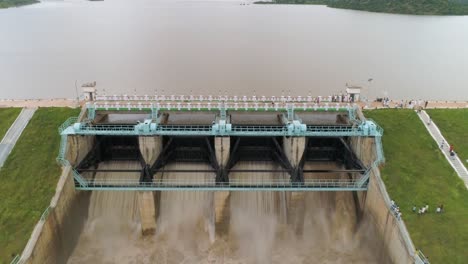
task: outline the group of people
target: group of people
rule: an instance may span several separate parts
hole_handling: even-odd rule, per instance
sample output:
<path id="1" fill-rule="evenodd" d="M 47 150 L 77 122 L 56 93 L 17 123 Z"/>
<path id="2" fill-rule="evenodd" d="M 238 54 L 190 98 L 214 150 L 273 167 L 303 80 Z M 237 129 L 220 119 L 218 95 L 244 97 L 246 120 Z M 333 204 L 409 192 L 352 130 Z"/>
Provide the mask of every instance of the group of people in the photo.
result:
<path id="1" fill-rule="evenodd" d="M 412 210 L 414 211 L 412 212 L 418 212 L 418 215 L 421 215 L 429 212 L 429 205 L 426 204 L 426 205 L 418 209 L 416 206 L 413 206 Z M 442 213 L 443 211 L 443 204 L 442 204 L 437 207 L 435 212 L 438 213 Z"/>
<path id="2" fill-rule="evenodd" d="M 398 220 L 401 220 L 402 214 L 399 207 L 395 202 L 394 200 L 391 200 L 390 207 L 390 209 Z M 420 215 L 425 214 L 429 212 L 429 206 L 427 203 L 426 205 L 420 208 L 418 208 L 415 206 L 413 206 L 412 211 L 416 213 L 417 211 L 418 215 Z M 435 211 L 436 213 L 440 213 L 444 212 L 444 208 L 443 204 L 442 204 L 438 206 Z"/>
<path id="3" fill-rule="evenodd" d="M 354 102 L 354 98 L 352 96 L 345 94 L 346 95 L 340 94 L 334 94 L 336 95 L 329 96 L 328 99 L 329 101 L 334 102 L 347 102 L 351 103 Z"/>
<path id="4" fill-rule="evenodd" d="M 399 220 L 401 220 L 402 213 L 401 212 L 399 206 L 393 201 L 395 200 L 391 200 L 391 203 L 390 208 L 393 213 L 394 213 L 395 217 Z"/>
<path id="5" fill-rule="evenodd" d="M 428 101 L 418 100 L 405 100 L 407 101 L 401 100 L 398 104 L 397 102 L 395 108 L 404 108 L 415 109 L 419 111 L 420 109 L 427 108 L 429 102 Z M 387 99 L 388 101 L 388 98 Z"/>

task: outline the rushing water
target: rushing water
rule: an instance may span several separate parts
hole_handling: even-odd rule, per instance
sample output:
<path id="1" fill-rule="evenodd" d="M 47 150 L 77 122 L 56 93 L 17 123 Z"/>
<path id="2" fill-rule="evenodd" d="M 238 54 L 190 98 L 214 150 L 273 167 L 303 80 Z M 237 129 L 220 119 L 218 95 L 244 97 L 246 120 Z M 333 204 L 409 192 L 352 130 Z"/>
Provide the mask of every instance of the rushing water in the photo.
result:
<path id="1" fill-rule="evenodd" d="M 368 93 L 371 97 L 387 95 L 392 98 L 435 99 L 468 99 L 466 70 L 468 66 L 468 17 L 450 17 L 391 15 L 328 8 L 323 6 L 305 6 L 239 5 L 245 0 L 109 0 L 98 2 L 79 0 L 50 1 L 26 7 L 0 10 L 0 98 L 48 98 L 75 97 L 75 79 L 80 83 L 96 80 L 99 88 L 109 94 L 123 92 L 145 94 L 161 93 L 172 94 L 216 94 L 221 93 L 278 95 L 282 93 L 324 95 L 343 91 L 346 82 L 367 86 L 367 78 L 373 78 Z"/>
<path id="2" fill-rule="evenodd" d="M 138 213 L 138 194 L 130 192 L 93 192 L 89 207 L 89 215 L 82 233 L 72 255 L 69 259 L 68 264 L 88 263 L 227 263 L 389 263 L 385 251 L 372 225 L 365 218 L 357 224 L 352 192 L 319 192 L 299 193 L 277 192 L 236 192 L 216 194 L 212 192 L 161 192 L 159 200 L 158 226 L 155 236 L 141 237 Z M 231 179 L 288 179 L 280 173 L 273 173 L 256 176 L 243 173 L 231 173 Z M 241 162 L 236 165 L 236 169 L 274 169 L 278 166 L 268 162 Z M 305 169 L 328 169 L 337 168 L 335 163 L 321 162 L 306 165 Z M 195 182 L 213 181 L 213 174 L 198 173 L 191 175 Z M 139 164 L 131 162 L 127 164 L 106 163 L 102 168 L 135 168 Z M 156 175 L 157 178 L 165 177 L 171 179 L 188 176 L 172 174 L 166 175 Z M 194 164 L 182 164 L 171 165 L 172 169 L 183 169 Z M 112 173 L 98 173 L 97 177 L 104 179 L 110 177 Z M 221 204 L 220 208 L 215 208 L 214 203 Z M 331 175 L 314 175 L 323 178 Z M 207 169 L 206 165 L 198 168 Z"/>

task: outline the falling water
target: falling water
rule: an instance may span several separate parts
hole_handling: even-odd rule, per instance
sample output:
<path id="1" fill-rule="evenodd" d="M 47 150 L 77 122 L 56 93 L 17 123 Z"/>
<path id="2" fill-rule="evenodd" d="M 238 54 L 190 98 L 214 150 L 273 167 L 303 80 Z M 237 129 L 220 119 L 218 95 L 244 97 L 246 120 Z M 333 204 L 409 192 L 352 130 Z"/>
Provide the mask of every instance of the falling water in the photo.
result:
<path id="1" fill-rule="evenodd" d="M 235 192 L 225 193 L 176 191 L 155 193 L 159 204 L 156 235 L 142 238 L 139 220 L 138 195 L 134 192 L 93 192 L 89 208 L 89 217 L 75 250 L 67 263 L 325 263 L 390 263 L 382 252 L 381 243 L 371 224 L 367 223 L 366 217 L 358 224 L 353 196 L 351 192 Z M 157 173 L 155 179 L 182 179 L 195 183 L 208 183 L 214 181 L 214 174 L 202 172 L 194 173 L 166 173 Z M 289 176 L 283 173 L 236 173 L 232 172 L 229 178 L 243 180 L 278 179 L 288 180 Z M 234 169 L 278 169 L 278 165 L 268 162 L 239 162 Z M 306 163 L 305 169 L 332 169 L 340 166 L 333 162 Z M 191 163 L 178 163 L 166 167 L 166 169 L 181 169 L 194 168 L 202 170 L 209 169 L 208 165 L 198 165 Z M 102 168 L 137 168 L 139 164 L 132 162 L 126 164 L 111 162 L 100 165 Z M 312 174 L 316 178 L 337 177 L 337 174 Z M 111 173 L 98 173 L 97 177 L 104 179 Z M 138 172 L 131 176 L 127 173 L 125 177 L 139 177 Z M 113 177 L 120 176 L 114 173 Z"/>

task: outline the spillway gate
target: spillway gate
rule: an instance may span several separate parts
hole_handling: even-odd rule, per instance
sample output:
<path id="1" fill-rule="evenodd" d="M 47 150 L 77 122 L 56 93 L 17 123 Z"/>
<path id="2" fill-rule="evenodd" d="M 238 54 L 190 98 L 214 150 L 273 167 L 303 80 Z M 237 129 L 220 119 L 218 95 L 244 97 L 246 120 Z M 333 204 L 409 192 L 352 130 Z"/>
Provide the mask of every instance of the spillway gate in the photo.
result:
<path id="1" fill-rule="evenodd" d="M 153 101 L 146 98 L 136 97 L 132 100 L 116 96 L 111 98 L 107 97 L 85 105 L 80 117 L 72 117 L 60 126 L 61 144 L 57 160 L 64 166 L 72 166 L 76 189 L 80 190 L 161 191 L 191 190 L 198 191 L 366 191 L 371 169 L 383 161 L 381 141 L 383 130 L 374 121 L 364 118 L 356 105 L 329 102 L 313 103 L 296 97 L 285 100 L 246 98 L 242 100 L 226 97 L 222 98 L 190 100 L 182 96 L 171 98 L 155 97 Z M 374 163 L 365 164 L 357 158 L 349 143 L 351 137 L 374 138 L 376 153 Z M 141 165 L 137 169 L 104 169 L 99 165 L 109 161 L 134 161 Z M 304 164 L 316 161 L 336 161 L 343 165 L 338 169 L 304 169 Z M 268 169 L 236 169 L 238 162 L 269 162 L 278 165 Z M 169 166 L 176 162 L 210 165 L 205 169 L 174 169 Z M 254 177 L 248 180 L 240 180 L 230 175 L 239 174 L 276 174 L 279 178 Z M 307 175 L 317 174 L 324 175 L 333 175 L 345 173 L 349 176 L 345 179 L 329 177 L 310 179 Z M 197 181 L 193 173 L 204 173 L 212 175 L 212 179 Z M 103 179 L 95 176 L 101 173 L 112 173 L 115 177 Z M 140 174 L 139 180 L 125 176 L 130 174 Z M 169 174 L 179 174 L 177 178 L 163 177 Z"/>

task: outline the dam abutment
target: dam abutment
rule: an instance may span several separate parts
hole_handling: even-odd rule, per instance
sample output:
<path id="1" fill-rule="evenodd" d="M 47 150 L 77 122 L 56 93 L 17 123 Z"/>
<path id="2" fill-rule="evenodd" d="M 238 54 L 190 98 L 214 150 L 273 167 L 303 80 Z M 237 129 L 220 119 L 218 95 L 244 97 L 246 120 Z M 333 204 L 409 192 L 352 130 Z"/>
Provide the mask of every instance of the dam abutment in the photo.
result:
<path id="1" fill-rule="evenodd" d="M 75 190 L 75 185 L 72 173 L 70 167 L 65 167 L 57 185 L 56 193 L 47 209 L 34 229 L 30 239 L 23 252 L 21 257 L 22 263 L 39 264 L 65 263 L 73 251 L 87 219 L 91 193 Z"/>
<path id="2" fill-rule="evenodd" d="M 361 207 L 363 221 L 367 223 L 371 223 L 376 229 L 381 239 L 379 240 L 381 243 L 377 250 L 379 250 L 379 255 L 387 254 L 393 263 L 415 263 L 415 250 L 403 222 L 396 217 L 389 207 L 390 203 L 390 199 L 380 176 L 380 172 L 379 167 L 373 167 L 370 171 L 370 177 L 367 192 L 357 192 L 358 202 L 357 206 Z M 359 159 L 368 167 L 377 159 L 376 138 L 354 137 L 350 137 L 348 141 L 350 146 Z"/>

